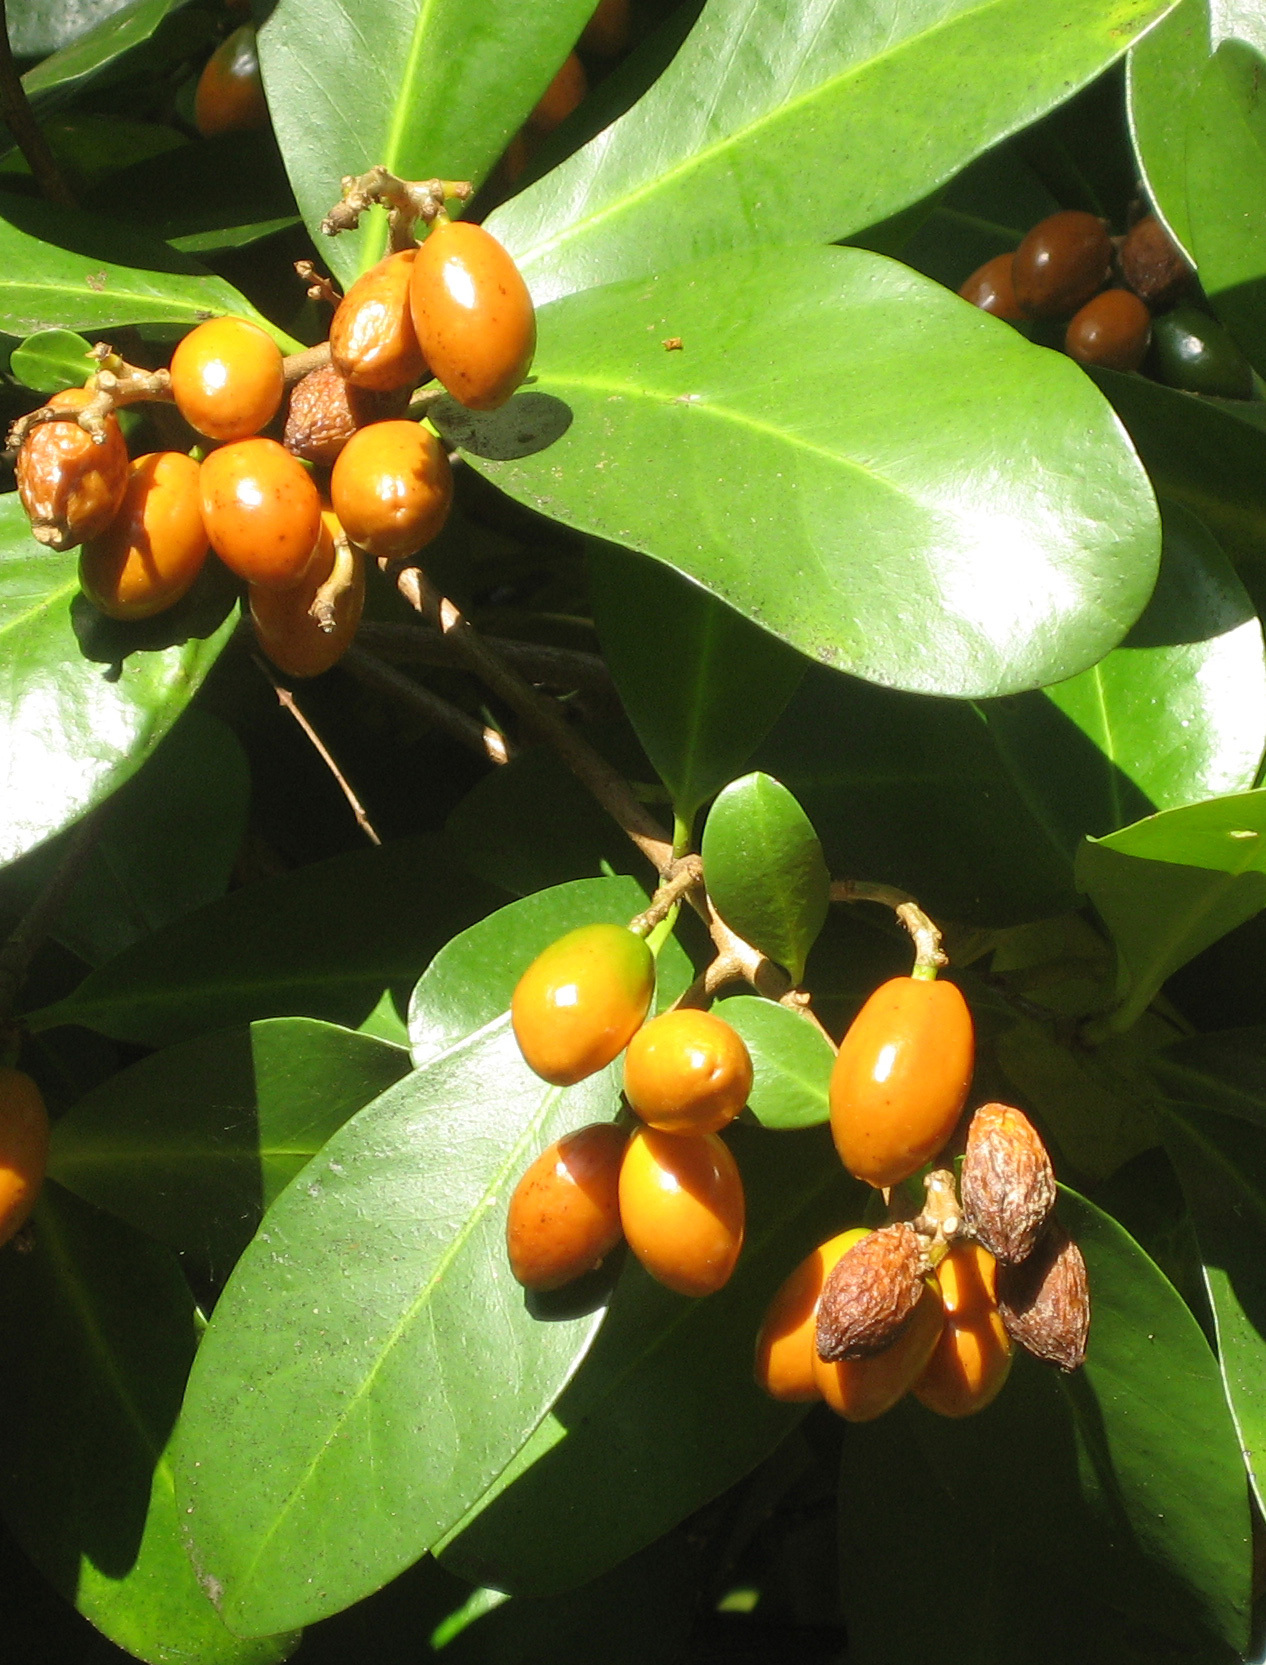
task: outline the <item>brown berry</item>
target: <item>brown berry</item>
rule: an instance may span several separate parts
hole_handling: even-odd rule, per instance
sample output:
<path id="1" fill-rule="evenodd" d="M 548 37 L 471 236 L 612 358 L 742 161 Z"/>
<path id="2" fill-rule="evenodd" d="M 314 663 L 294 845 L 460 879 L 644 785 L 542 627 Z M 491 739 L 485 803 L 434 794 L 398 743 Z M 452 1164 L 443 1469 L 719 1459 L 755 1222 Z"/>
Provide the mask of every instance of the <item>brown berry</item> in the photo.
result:
<path id="1" fill-rule="evenodd" d="M 357 430 L 369 424 L 402 416 L 408 401 L 407 390 L 386 396 L 351 387 L 332 363 L 309 372 L 292 387 L 283 440 L 284 447 L 299 459 L 321 466 L 331 467 L 347 442 Z"/>
<path id="2" fill-rule="evenodd" d="M 892 1345 L 909 1322 L 924 1291 L 928 1265 L 923 1239 L 904 1221 L 870 1233 L 841 1256 L 825 1280 L 818 1308 L 816 1343 L 818 1356 L 825 1362 L 856 1360 L 872 1357 Z"/>
<path id="3" fill-rule="evenodd" d="M 1068 325 L 1065 338 L 1065 351 L 1081 364 L 1127 372 L 1137 370 L 1142 363 L 1151 341 L 1151 315 L 1146 305 L 1130 289 L 1109 289 L 1095 296 L 1078 311 Z"/>
<path id="4" fill-rule="evenodd" d="M 971 1119 L 959 1185 L 964 1218 L 976 1238 L 1004 1265 L 1017 1264 L 1030 1256 L 1049 1218 L 1056 1200 L 1056 1181 L 1048 1153 L 1036 1129 L 1020 1110 L 1000 1103 L 990 1103 L 977 1110 Z"/>
<path id="5" fill-rule="evenodd" d="M 965 280 L 958 290 L 960 296 L 978 308 L 1002 319 L 1014 322 L 1022 320 L 1026 315 L 1016 298 L 1012 277 L 1013 254 L 1009 252 L 994 257 L 982 265 Z"/>
<path id="6" fill-rule="evenodd" d="M 588 92 L 587 76 L 579 57 L 571 52 L 528 117 L 528 125 L 540 134 L 547 134 L 555 130 L 580 104 Z"/>
<path id="7" fill-rule="evenodd" d="M 429 374 L 416 335 L 409 306 L 410 278 L 418 250 L 407 249 L 385 257 L 353 283 L 338 306 L 330 325 L 329 340 L 332 362 L 351 386 L 373 392 L 386 393 L 414 387 Z"/>
<path id="8" fill-rule="evenodd" d="M 1085 1359 L 1090 1319 L 1088 1280 L 1084 1260 L 1075 1243 L 1057 1222 L 1052 1221 L 1032 1255 L 1019 1265 L 999 1269 L 998 1307 L 1008 1334 L 1038 1358 L 1068 1372 L 1078 1369 Z"/>
<path id="9" fill-rule="evenodd" d="M 40 423 L 29 430 L 19 449 L 15 466 L 18 494 L 31 523 L 33 537 L 55 551 L 66 551 L 106 530 L 123 501 L 128 479 L 128 452 L 115 416 L 105 417 L 104 438 L 99 444 L 71 415 L 85 407 L 93 396 L 86 388 L 71 388 L 51 396 L 48 406 L 68 413 L 67 418 Z"/>
<path id="10" fill-rule="evenodd" d="M 1013 256 L 1012 278 L 1016 300 L 1027 315 L 1037 317 L 1068 315 L 1078 310 L 1108 279 L 1112 258 L 1112 245 L 1104 222 L 1092 214 L 1077 210 L 1065 210 L 1049 216 L 1029 231 Z"/>
<path id="11" fill-rule="evenodd" d="M 554 1143 L 528 1167 L 511 1197 L 507 1221 L 507 1246 L 513 1276 L 525 1287 L 542 1291 L 558 1288 L 598 1266 L 621 1239 L 619 1175 L 627 1138 L 625 1130 L 611 1123 L 589 1125 Z"/>
<path id="12" fill-rule="evenodd" d="M 1162 310 L 1176 303 L 1190 282 L 1192 271 L 1181 251 L 1157 216 L 1151 213 L 1138 221 L 1122 241 L 1118 253 L 1118 263 L 1126 284 L 1151 310 Z"/>

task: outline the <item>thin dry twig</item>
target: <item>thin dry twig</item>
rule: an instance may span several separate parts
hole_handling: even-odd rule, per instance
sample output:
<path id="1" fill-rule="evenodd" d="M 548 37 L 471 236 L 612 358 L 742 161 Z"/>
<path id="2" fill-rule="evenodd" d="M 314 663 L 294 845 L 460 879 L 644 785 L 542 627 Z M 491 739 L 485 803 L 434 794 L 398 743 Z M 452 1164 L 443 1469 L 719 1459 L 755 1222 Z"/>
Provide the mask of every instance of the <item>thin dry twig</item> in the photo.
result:
<path id="1" fill-rule="evenodd" d="M 354 790 L 346 779 L 318 734 L 301 710 L 290 691 L 281 686 L 265 660 L 259 654 L 252 654 L 253 659 L 274 690 L 280 705 L 291 715 L 329 770 L 346 799 L 358 824 L 372 844 L 379 846 L 382 842 Z"/>
<path id="2" fill-rule="evenodd" d="M 458 707 L 361 648 L 350 647 L 343 656 L 341 664 L 359 680 L 410 706 L 429 723 L 452 737 L 485 760 L 500 764 L 508 761 L 510 753 L 503 736 Z"/>
<path id="3" fill-rule="evenodd" d="M 0 0 L 0 114 L 27 162 L 42 194 L 52 204 L 76 211 L 79 206 L 33 113 L 14 60 L 9 35 L 5 0 Z"/>

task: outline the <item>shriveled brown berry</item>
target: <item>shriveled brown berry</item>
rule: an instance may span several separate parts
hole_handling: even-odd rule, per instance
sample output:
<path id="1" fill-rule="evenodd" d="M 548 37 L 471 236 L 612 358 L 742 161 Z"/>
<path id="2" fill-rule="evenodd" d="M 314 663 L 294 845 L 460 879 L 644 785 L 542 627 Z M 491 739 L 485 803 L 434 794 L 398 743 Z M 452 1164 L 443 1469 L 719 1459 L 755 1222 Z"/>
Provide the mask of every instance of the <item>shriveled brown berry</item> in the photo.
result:
<path id="1" fill-rule="evenodd" d="M 58 393 L 48 400 L 49 407 L 67 411 L 67 419 L 40 423 L 29 430 L 18 451 L 15 467 L 18 494 L 31 523 L 32 534 L 39 542 L 56 551 L 66 551 L 105 531 L 121 506 L 127 486 L 129 464 L 126 445 L 115 417 L 106 416 L 104 438 L 100 443 L 74 420 L 74 414 L 88 404 L 93 395 L 85 388 L 71 388 Z"/>
<path id="2" fill-rule="evenodd" d="M 332 319 L 329 336 L 332 363 L 353 387 L 384 393 L 414 387 L 429 374 L 417 339 L 410 310 L 410 280 L 418 249 L 412 248 L 389 255 L 355 281 L 343 297 Z"/>
<path id="3" fill-rule="evenodd" d="M 1090 1302 L 1086 1267 L 1079 1249 L 1058 1223 L 1052 1220 L 1032 1256 L 1017 1266 L 999 1268 L 998 1307 L 1008 1334 L 1034 1356 L 1067 1372 L 1077 1370 L 1085 1360 L 1090 1320 Z"/>
<path id="4" fill-rule="evenodd" d="M 1123 240 L 1118 251 L 1118 261 L 1122 276 L 1131 290 L 1153 310 L 1161 310 L 1175 303 L 1188 286 L 1192 271 L 1181 251 L 1157 216 L 1149 214 L 1137 222 Z"/>
<path id="5" fill-rule="evenodd" d="M 1081 210 L 1065 210 L 1051 215 L 1032 228 L 1021 242 L 1013 258 L 1012 277 L 1016 299 L 1026 314 L 1038 318 L 1073 314 L 1106 283 L 1111 268 L 1112 246 L 1104 221 Z"/>
<path id="6" fill-rule="evenodd" d="M 928 1267 L 923 1241 L 910 1224 L 896 1223 L 870 1233 L 841 1256 L 824 1282 L 818 1310 L 816 1345 L 819 1358 L 827 1362 L 857 1360 L 873 1356 L 893 1344 L 909 1321 L 923 1294 Z"/>
<path id="7" fill-rule="evenodd" d="M 283 439 L 284 447 L 300 460 L 331 467 L 352 435 L 369 424 L 402 416 L 408 401 L 408 389 L 390 394 L 379 394 L 351 386 L 332 364 L 308 372 L 292 389 Z"/>
<path id="8" fill-rule="evenodd" d="M 1078 311 L 1068 325 L 1065 338 L 1065 351 L 1080 364 L 1127 372 L 1137 370 L 1145 358 L 1151 339 L 1151 315 L 1146 305 L 1129 289 L 1109 289 L 1095 296 Z"/>
<path id="9" fill-rule="evenodd" d="M 976 1110 L 969 1127 L 960 1184 L 963 1214 L 972 1232 L 999 1262 L 1008 1266 L 1028 1259 L 1050 1216 L 1056 1200 L 1056 1182 L 1049 1156 L 1037 1131 L 1022 1111 L 1000 1103 L 990 1103 Z"/>
<path id="10" fill-rule="evenodd" d="M 982 265 L 965 280 L 958 290 L 960 296 L 981 310 L 1008 321 L 1020 321 L 1026 316 L 1016 297 L 1012 277 L 1013 254 L 1009 252 L 994 257 Z"/>

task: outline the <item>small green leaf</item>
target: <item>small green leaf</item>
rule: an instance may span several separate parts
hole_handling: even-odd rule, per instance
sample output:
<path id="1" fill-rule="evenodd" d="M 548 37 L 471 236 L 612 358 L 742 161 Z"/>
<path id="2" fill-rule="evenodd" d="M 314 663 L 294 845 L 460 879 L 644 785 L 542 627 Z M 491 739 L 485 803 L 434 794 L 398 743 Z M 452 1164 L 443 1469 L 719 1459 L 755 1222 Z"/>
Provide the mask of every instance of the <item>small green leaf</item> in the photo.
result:
<path id="1" fill-rule="evenodd" d="M 94 363 L 89 357 L 90 343 L 80 335 L 67 330 L 51 329 L 38 332 L 22 341 L 11 356 L 10 367 L 13 377 L 23 385 L 46 395 L 83 384 L 94 368 Z"/>
<path id="2" fill-rule="evenodd" d="M 701 845 L 709 896 L 723 919 L 734 931 L 788 971 L 795 983 L 801 980 L 807 955 L 823 925 L 828 911 L 830 878 L 814 828 L 791 793 L 768 775 L 753 773 L 733 783 L 720 794 L 709 812 Z"/>
<path id="3" fill-rule="evenodd" d="M 754 1066 L 754 1082 L 747 1109 L 764 1127 L 776 1129 L 804 1128 L 824 1122 L 829 1118 L 828 1088 L 835 1055 L 829 1040 L 815 1024 L 789 1008 L 772 1001 L 749 996 L 733 996 L 720 1002 L 713 1010 L 735 1028 L 747 1046 Z"/>

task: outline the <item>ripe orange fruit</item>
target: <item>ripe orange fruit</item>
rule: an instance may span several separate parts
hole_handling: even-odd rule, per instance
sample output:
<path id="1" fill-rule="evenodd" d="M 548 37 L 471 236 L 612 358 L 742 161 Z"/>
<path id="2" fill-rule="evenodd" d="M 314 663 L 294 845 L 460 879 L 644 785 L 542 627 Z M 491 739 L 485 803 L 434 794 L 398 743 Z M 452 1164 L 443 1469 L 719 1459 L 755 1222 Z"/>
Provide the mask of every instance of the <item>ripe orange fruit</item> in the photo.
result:
<path id="1" fill-rule="evenodd" d="M 715 1292 L 729 1280 L 743 1243 L 745 1207 L 741 1177 L 731 1152 L 718 1135 L 686 1136 L 641 1127 L 630 1137 L 620 1170 L 619 1203 L 624 1234 L 633 1253 L 652 1276 L 678 1293 L 698 1297 Z"/>
<path id="2" fill-rule="evenodd" d="M 199 133 L 208 137 L 224 133 L 262 128 L 269 124 L 269 114 L 261 79 L 255 29 L 247 22 L 231 33 L 209 58 L 201 73 L 195 93 L 194 121 Z"/>
<path id="3" fill-rule="evenodd" d="M 264 330 L 244 319 L 228 316 L 205 321 L 183 338 L 174 351 L 170 369 L 173 397 L 183 417 L 199 432 L 217 441 L 239 441 L 258 433 L 278 411 L 284 391 L 283 361 L 280 349 Z"/>
<path id="4" fill-rule="evenodd" d="M 409 305 L 410 280 L 417 249 L 409 249 L 387 256 L 353 283 L 338 306 L 330 325 L 329 342 L 333 365 L 352 387 L 377 392 L 390 392 L 414 386 L 429 374 L 417 340 Z"/>
<path id="5" fill-rule="evenodd" d="M 346 443 L 334 463 L 330 484 L 332 507 L 351 540 L 377 558 L 397 559 L 411 555 L 431 541 L 443 527 L 451 506 L 453 487 L 451 466 L 440 440 L 415 421 L 397 420 L 373 423 L 358 430 Z"/>
<path id="6" fill-rule="evenodd" d="M 936 1271 L 946 1321 L 926 1367 L 911 1388 L 917 1398 L 930 1409 L 946 1417 L 959 1418 L 973 1414 L 989 1404 L 1002 1388 L 1011 1367 L 1012 1345 L 998 1310 L 996 1298 L 997 1266 L 993 1256 L 979 1245 L 963 1241 L 954 1244 Z"/>
<path id="7" fill-rule="evenodd" d="M 507 1246 L 512 1272 L 519 1283 L 536 1291 L 558 1288 L 598 1266 L 620 1240 L 619 1173 L 628 1133 L 613 1123 L 589 1125 L 552 1144 L 528 1167 L 511 1197 L 507 1221 Z"/>
<path id="8" fill-rule="evenodd" d="M 525 1060 L 538 1075 L 557 1086 L 572 1085 L 606 1066 L 622 1051 L 644 1019 L 654 990 L 655 961 L 645 941 L 622 925 L 599 923 L 578 928 L 555 941 L 522 973 L 511 1002 L 512 1025 Z"/>
<path id="9" fill-rule="evenodd" d="M 940 1297 L 934 1286 L 934 1278 L 929 1282 L 906 1328 L 884 1352 L 860 1360 L 825 1363 L 813 1352 L 814 1380 L 824 1400 L 840 1415 L 853 1422 L 871 1421 L 892 1408 L 921 1374 L 936 1346 L 944 1321 Z"/>
<path id="10" fill-rule="evenodd" d="M 640 1028 L 629 1043 L 624 1066 L 624 1090 L 630 1105 L 643 1121 L 661 1131 L 692 1134 L 717 1132 L 743 1110 L 751 1090 L 753 1075 L 751 1060 L 744 1042 L 730 1025 L 710 1011 L 682 1008 L 661 1014 Z"/>
<path id="11" fill-rule="evenodd" d="M 148 453 L 131 461 L 123 503 L 108 529 L 85 544 L 80 554 L 79 577 L 84 594 L 107 616 L 117 619 L 144 619 L 166 610 L 188 591 L 201 571 L 209 545 L 202 516 L 198 464 L 182 452 Z"/>
<path id="12" fill-rule="evenodd" d="M 272 439 L 250 438 L 213 450 L 201 465 L 200 488 L 204 521 L 212 548 L 232 571 L 250 583 L 281 590 L 301 582 L 314 558 L 321 526 L 321 504 L 317 489 L 305 467 Z"/>
<path id="13" fill-rule="evenodd" d="M 487 230 L 466 221 L 435 223 L 418 252 L 411 277 L 410 302 L 418 344 L 433 373 L 456 400 L 472 409 L 493 410 L 506 402 L 528 373 L 536 346 L 535 314 L 530 294 L 511 256 Z"/>
<path id="14" fill-rule="evenodd" d="M 32 427 L 22 441 L 15 463 L 17 489 L 35 538 L 50 549 L 66 551 L 106 530 L 122 503 L 128 480 L 128 451 L 115 417 L 105 418 L 105 440 L 99 444 L 73 420 L 55 420 Z M 54 394 L 47 402 L 50 407 L 72 413 L 83 409 L 93 396 L 86 388 L 73 388 Z"/>
<path id="15" fill-rule="evenodd" d="M 16 1069 L 0 1067 L 0 1244 L 8 1242 L 27 1220 L 35 1206 L 47 1167 L 50 1133 L 49 1119 L 39 1087 L 30 1076 Z"/>
<path id="16" fill-rule="evenodd" d="M 815 1338 L 819 1300 L 828 1274 L 846 1251 L 869 1234 L 865 1228 L 852 1228 L 835 1236 L 811 1252 L 787 1278 L 768 1306 L 756 1346 L 755 1379 L 760 1386 L 774 1399 L 791 1402 L 816 1400 L 822 1396 L 815 1375 Z"/>
<path id="17" fill-rule="evenodd" d="M 308 571 L 298 584 L 284 590 L 270 589 L 251 583 L 248 592 L 249 609 L 259 646 L 274 665 L 291 677 L 304 678 L 318 676 L 335 665 L 355 636 L 363 609 L 365 593 L 364 557 L 357 549 L 350 552 L 352 567 L 349 584 L 334 601 L 334 630 L 324 631 L 308 612 L 321 586 L 329 580 L 335 564 L 338 523 L 331 510 L 323 510 L 317 552 Z"/>

